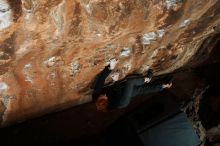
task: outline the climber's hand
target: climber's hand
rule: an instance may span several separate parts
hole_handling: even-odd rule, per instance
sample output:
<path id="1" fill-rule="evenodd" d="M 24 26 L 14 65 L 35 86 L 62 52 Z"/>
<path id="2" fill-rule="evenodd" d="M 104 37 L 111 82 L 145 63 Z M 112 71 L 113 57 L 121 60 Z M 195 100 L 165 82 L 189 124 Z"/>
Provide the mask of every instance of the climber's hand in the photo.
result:
<path id="1" fill-rule="evenodd" d="M 168 89 L 172 87 L 172 83 L 168 83 L 170 84 L 163 84 L 162 86 L 164 89 Z"/>
<path id="2" fill-rule="evenodd" d="M 114 70 L 115 66 L 117 65 L 118 61 L 117 59 L 111 59 L 109 62 L 109 68 L 110 70 Z"/>

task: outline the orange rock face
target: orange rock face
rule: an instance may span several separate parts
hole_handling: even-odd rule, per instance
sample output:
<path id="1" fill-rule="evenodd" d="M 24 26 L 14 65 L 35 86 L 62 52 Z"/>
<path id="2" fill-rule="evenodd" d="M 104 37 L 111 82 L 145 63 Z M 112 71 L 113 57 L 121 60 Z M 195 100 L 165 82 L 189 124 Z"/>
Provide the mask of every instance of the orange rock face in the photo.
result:
<path id="1" fill-rule="evenodd" d="M 91 91 L 89 87 L 94 78 L 104 67 L 110 58 L 119 58 L 119 63 L 112 75 L 119 74 L 119 78 L 122 79 L 127 75 L 136 72 L 142 73 L 150 68 L 154 68 L 155 74 L 161 74 L 171 72 L 186 64 L 196 53 L 205 39 L 216 34 L 219 30 L 220 22 L 220 0 L 153 0 L 149 1 L 145 0 L 0 0 L 0 121 L 3 126 L 27 119 L 87 102 L 91 101 Z M 106 82 L 112 82 L 111 76 Z"/>

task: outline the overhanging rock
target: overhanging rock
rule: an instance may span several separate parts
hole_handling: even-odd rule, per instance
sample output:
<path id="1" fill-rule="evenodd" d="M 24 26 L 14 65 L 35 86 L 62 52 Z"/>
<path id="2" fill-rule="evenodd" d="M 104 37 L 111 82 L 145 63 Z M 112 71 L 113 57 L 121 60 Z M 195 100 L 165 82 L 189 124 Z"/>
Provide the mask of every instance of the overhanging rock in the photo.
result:
<path id="1" fill-rule="evenodd" d="M 220 0 L 153 0 L 151 1 L 141 0 L 33 0 L 0 0 L 0 121 L 3 126 L 27 119 L 87 102 L 91 101 L 89 86 L 97 74 L 102 70 L 110 58 L 119 58 L 119 65 L 114 73 L 119 73 L 121 79 L 134 72 L 144 73 L 148 68 L 153 68 L 157 75 L 171 72 L 183 66 L 194 57 L 205 39 L 218 34 L 220 23 Z M 106 82 L 112 82 L 111 77 Z"/>

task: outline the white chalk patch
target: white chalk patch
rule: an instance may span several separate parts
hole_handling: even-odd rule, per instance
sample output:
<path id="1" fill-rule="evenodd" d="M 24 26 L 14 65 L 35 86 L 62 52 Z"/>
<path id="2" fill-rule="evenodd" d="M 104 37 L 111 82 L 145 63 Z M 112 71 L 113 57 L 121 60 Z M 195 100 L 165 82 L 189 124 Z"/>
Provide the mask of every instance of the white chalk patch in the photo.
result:
<path id="1" fill-rule="evenodd" d="M 0 32 L 3 28 L 4 29 L 8 27 L 12 24 L 13 20 L 12 16 L 12 12 L 8 3 L 7 4 L 7 0 L 0 0 Z"/>
<path id="2" fill-rule="evenodd" d="M 130 62 L 126 62 L 123 66 L 128 72 L 130 70 L 132 66 Z"/>
<path id="3" fill-rule="evenodd" d="M 177 4 L 182 2 L 182 0 L 166 0 L 166 5 L 167 9 L 169 9 Z"/>
<path id="4" fill-rule="evenodd" d="M 32 77 L 28 76 L 26 76 L 25 81 L 28 82 L 33 83 L 33 81 Z"/>
<path id="5" fill-rule="evenodd" d="M 85 5 L 84 6 L 87 12 L 87 13 L 91 15 L 92 13 L 92 8 L 89 0 L 89 3 Z"/>
<path id="6" fill-rule="evenodd" d="M 123 48 L 120 54 L 121 57 L 126 57 L 130 55 L 131 51 L 129 48 L 125 47 L 126 48 Z"/>
<path id="7" fill-rule="evenodd" d="M 11 102 L 11 100 L 13 100 L 17 97 L 14 95 L 9 95 L 5 94 L 7 95 L 2 96 L 2 101 L 5 106 L 8 107 Z"/>
<path id="8" fill-rule="evenodd" d="M 27 39 L 29 40 L 24 41 L 20 46 L 18 50 L 16 51 L 16 55 L 17 57 L 15 58 L 19 58 L 23 56 L 27 53 L 29 52 L 31 47 L 30 47 L 32 44 L 32 40 Z"/>
<path id="9" fill-rule="evenodd" d="M 19 50 L 16 51 L 17 54 L 22 54 L 28 50 L 27 47 L 30 45 L 27 43 L 25 43 L 21 45 Z"/>
<path id="10" fill-rule="evenodd" d="M 56 78 L 56 74 L 57 73 L 53 72 L 49 74 L 48 74 L 47 78 L 48 80 L 51 79 L 55 79 Z"/>
<path id="11" fill-rule="evenodd" d="M 148 32 L 150 33 L 145 33 L 143 36 L 142 41 L 144 45 L 148 45 L 152 43 L 150 42 L 156 40 L 157 36 L 158 35 L 154 32 Z"/>
<path id="12" fill-rule="evenodd" d="M 159 29 L 161 30 L 157 30 L 158 37 L 161 38 L 165 35 L 165 30 L 163 29 Z"/>
<path id="13" fill-rule="evenodd" d="M 159 51 L 158 50 L 160 49 L 156 49 L 156 51 L 155 49 L 151 56 L 151 59 L 155 57 L 157 56 L 155 55 L 157 55 Z"/>
<path id="14" fill-rule="evenodd" d="M 0 82 L 0 93 L 6 91 L 8 89 L 8 85 L 6 83 L 2 82 Z"/>
<path id="15" fill-rule="evenodd" d="M 51 20 L 53 20 L 55 25 L 56 25 L 57 29 L 55 33 L 57 34 L 55 35 L 58 35 L 62 32 L 64 28 L 63 29 L 64 25 L 63 27 L 64 21 L 64 19 L 62 14 L 63 14 L 64 7 L 65 1 L 62 1 L 60 4 L 52 9 L 50 14 L 53 19 Z"/>
<path id="16" fill-rule="evenodd" d="M 7 0 L 0 0 L 0 11 L 2 12 L 3 11 L 4 12 L 9 10 L 10 8 L 9 4 L 8 4 Z"/>
<path id="17" fill-rule="evenodd" d="M 32 14 L 30 13 L 26 13 L 24 17 L 24 18 L 27 22 L 30 18 Z"/>
<path id="18" fill-rule="evenodd" d="M 117 72 L 113 72 L 115 73 L 112 73 L 111 77 L 113 80 L 114 81 L 118 81 L 119 79 L 119 75 L 121 75 Z"/>
<path id="19" fill-rule="evenodd" d="M 182 28 L 190 24 L 190 19 L 187 19 L 183 21 L 179 26 L 179 28 Z"/>
<path id="20" fill-rule="evenodd" d="M 80 66 L 78 62 L 79 61 L 73 61 L 70 66 L 71 66 L 71 73 L 72 75 L 78 72 L 80 67 Z"/>
<path id="21" fill-rule="evenodd" d="M 28 69 L 32 67 L 32 65 L 33 64 L 29 63 L 25 65 L 24 68 L 24 69 Z"/>
<path id="22" fill-rule="evenodd" d="M 30 77 L 28 73 L 30 68 L 32 68 L 32 64 L 30 63 L 29 63 L 25 65 L 23 69 L 23 73 L 25 77 L 25 81 L 28 82 L 33 83 L 33 80 L 31 76 Z"/>
<path id="23" fill-rule="evenodd" d="M 141 65 L 140 71 L 142 72 L 140 73 L 143 73 L 150 69 L 150 66 L 146 64 L 142 64 L 144 65 Z"/>
<path id="24" fill-rule="evenodd" d="M 50 57 L 48 60 L 44 61 L 44 64 L 48 67 L 50 67 L 54 65 L 56 61 L 56 57 L 52 56 L 54 57 Z"/>
<path id="25" fill-rule="evenodd" d="M 103 36 L 102 35 L 102 34 L 97 33 L 99 34 L 95 34 L 99 37 Z"/>
<path id="26" fill-rule="evenodd" d="M 56 57 L 52 56 L 54 57 L 50 57 L 48 60 L 48 62 L 55 62 L 56 61 Z"/>

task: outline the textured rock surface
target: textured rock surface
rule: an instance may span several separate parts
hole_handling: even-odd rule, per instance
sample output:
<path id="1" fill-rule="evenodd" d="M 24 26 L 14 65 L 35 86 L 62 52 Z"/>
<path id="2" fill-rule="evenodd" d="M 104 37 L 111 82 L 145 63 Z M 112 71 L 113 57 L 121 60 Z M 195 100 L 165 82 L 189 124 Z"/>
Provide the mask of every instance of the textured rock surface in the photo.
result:
<path id="1" fill-rule="evenodd" d="M 119 73 L 121 80 L 128 74 L 135 72 L 141 73 L 145 71 L 150 67 L 154 69 L 156 74 L 160 74 L 167 73 L 179 68 L 187 63 L 196 53 L 203 43 L 203 41 L 219 32 L 220 20 L 220 0 L 154 0 L 150 1 L 144 0 L 39 0 L 0 0 L 0 121 L 2 126 L 54 111 L 69 107 L 89 101 L 91 97 L 89 91 L 88 87 L 94 78 L 103 68 L 110 58 L 119 58 L 119 64 L 116 71 L 112 74 Z M 108 82 L 113 81 L 109 77 Z"/>

